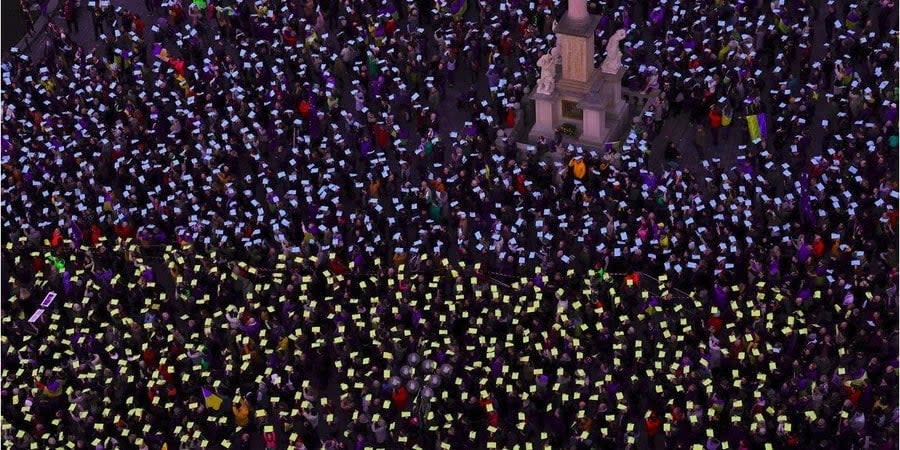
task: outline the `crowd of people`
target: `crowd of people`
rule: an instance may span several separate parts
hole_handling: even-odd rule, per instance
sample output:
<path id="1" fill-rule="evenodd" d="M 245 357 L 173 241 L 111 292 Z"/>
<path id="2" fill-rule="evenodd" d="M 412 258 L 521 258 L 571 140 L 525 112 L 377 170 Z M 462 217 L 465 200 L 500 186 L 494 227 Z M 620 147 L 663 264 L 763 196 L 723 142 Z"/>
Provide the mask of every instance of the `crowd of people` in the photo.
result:
<path id="1" fill-rule="evenodd" d="M 621 140 L 596 148 L 575 146 L 556 134 L 527 147 L 516 143 L 538 75 L 537 59 L 555 45 L 552 28 L 567 6 L 549 0 L 325 1 L 170 0 L 137 13 L 116 7 L 95 48 L 80 48 L 62 27 L 53 27 L 54 44 L 40 61 L 15 51 L 2 66 L 3 269 L 2 437 L 16 448 L 522 448 L 889 449 L 898 446 L 897 103 L 896 12 L 891 2 L 609 0 L 589 3 L 591 13 L 600 15 L 596 49 L 622 28 L 626 88 L 660 95 Z M 683 163 L 684 142 L 658 146 L 664 122 L 685 117 L 695 128 L 696 168 Z M 744 118 L 759 115 L 769 119 L 763 131 Z M 738 153 L 735 164 L 722 164 L 726 152 Z"/>

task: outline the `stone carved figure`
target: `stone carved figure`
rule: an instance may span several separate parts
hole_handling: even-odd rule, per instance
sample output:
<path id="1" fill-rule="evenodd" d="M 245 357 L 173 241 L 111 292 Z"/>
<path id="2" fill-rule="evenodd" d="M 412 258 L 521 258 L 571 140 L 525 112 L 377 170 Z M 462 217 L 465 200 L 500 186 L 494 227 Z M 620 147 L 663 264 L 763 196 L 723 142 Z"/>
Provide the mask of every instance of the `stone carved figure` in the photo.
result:
<path id="1" fill-rule="evenodd" d="M 611 36 L 607 44 L 606 51 L 606 57 L 601 66 L 601 70 L 606 73 L 616 73 L 622 65 L 621 62 L 622 54 L 619 48 L 620 41 L 624 39 L 626 34 L 625 29 L 619 29 Z"/>
<path id="2" fill-rule="evenodd" d="M 540 77 L 537 84 L 537 90 L 539 93 L 548 94 L 552 93 L 555 88 L 555 84 L 556 68 L 560 61 L 559 51 L 559 47 L 554 47 L 549 53 L 545 54 L 538 59 L 537 64 L 541 71 Z"/>

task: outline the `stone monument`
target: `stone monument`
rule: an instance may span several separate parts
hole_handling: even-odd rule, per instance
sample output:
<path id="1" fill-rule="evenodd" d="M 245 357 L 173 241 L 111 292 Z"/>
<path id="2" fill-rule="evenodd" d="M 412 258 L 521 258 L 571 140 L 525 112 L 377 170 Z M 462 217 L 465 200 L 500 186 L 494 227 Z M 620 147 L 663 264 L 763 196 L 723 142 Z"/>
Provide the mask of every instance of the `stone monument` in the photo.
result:
<path id="1" fill-rule="evenodd" d="M 616 73 L 622 65 L 621 60 L 622 55 L 619 46 L 622 39 L 624 39 L 626 32 L 622 29 L 618 29 L 609 40 L 606 49 L 607 56 L 601 66 L 601 71 L 605 73 Z"/>
<path id="2" fill-rule="evenodd" d="M 556 69 L 560 59 L 558 47 L 554 47 L 551 52 L 542 56 L 537 62 L 537 63 L 541 70 L 541 75 L 537 83 L 537 92 L 549 95 L 555 90 Z"/>
<path id="3" fill-rule="evenodd" d="M 607 56 L 599 70 L 594 67 L 594 32 L 600 19 L 588 13 L 586 0 L 570 0 L 568 10 L 556 27 L 557 46 L 549 53 L 542 56 L 537 63 L 541 72 L 536 88 L 531 96 L 535 103 L 535 122 L 528 136 L 529 142 L 536 142 L 541 135 L 551 139 L 560 125 L 567 123 L 574 124 L 578 131 L 578 136 L 571 139 L 574 143 L 584 145 L 601 145 L 606 143 L 608 137 L 628 122 L 627 105 L 621 94 L 621 81 L 624 71 L 621 61 L 620 41 L 625 37 L 625 30 L 618 30 L 609 40 L 607 47 Z"/>

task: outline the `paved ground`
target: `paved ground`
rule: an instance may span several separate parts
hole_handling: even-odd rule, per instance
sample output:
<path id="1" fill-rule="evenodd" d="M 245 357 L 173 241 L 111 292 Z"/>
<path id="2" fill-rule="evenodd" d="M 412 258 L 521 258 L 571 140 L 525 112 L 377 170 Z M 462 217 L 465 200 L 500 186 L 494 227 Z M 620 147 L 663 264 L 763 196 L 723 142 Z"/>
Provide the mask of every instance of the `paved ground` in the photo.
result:
<path id="1" fill-rule="evenodd" d="M 659 168 L 663 165 L 663 150 L 669 142 L 675 142 L 679 147 L 683 156 L 683 165 L 694 168 L 700 166 L 698 157 L 693 145 L 695 129 L 686 113 L 667 119 L 661 131 L 651 146 L 651 166 Z M 724 168 L 731 165 L 740 154 L 739 146 L 749 142 L 745 124 L 738 119 L 724 133 L 718 147 L 707 150 L 707 157 L 720 157 Z M 456 107 L 457 98 L 468 90 L 469 85 L 460 82 L 454 89 L 448 88 L 447 94 L 438 111 L 442 118 L 444 130 L 461 129 L 464 121 L 468 119 L 468 114 Z M 2 5 L 3 21 L 3 48 L 4 54 L 17 37 L 25 34 L 24 24 L 21 19 L 21 13 L 15 0 L 8 0 Z M 93 48 L 97 42 L 94 32 L 91 14 L 87 7 L 82 6 L 79 10 L 78 31 L 71 36 L 79 46 Z M 113 0 L 112 4 L 141 16 L 147 24 L 145 40 L 153 42 L 149 25 L 162 10 L 151 13 L 141 0 Z M 824 39 L 824 14 L 820 14 L 816 27 L 815 42 L 812 58 L 813 62 L 825 52 L 822 45 Z M 813 123 L 821 123 L 822 118 L 831 120 L 837 109 L 836 105 L 828 104 L 823 95 L 816 108 L 816 116 Z M 38 33 L 31 36 L 35 40 L 27 50 L 36 60 L 45 53 L 47 35 Z M 820 128 L 813 131 L 812 154 L 818 153 L 825 131 Z M 488 94 L 487 83 L 483 76 L 477 82 L 478 93 L 486 99 Z M 766 96 L 773 83 L 772 76 L 764 69 L 763 90 Z M 64 21 L 58 16 L 52 19 L 62 29 L 66 28 Z M 57 0 L 51 0 L 47 11 L 56 11 Z M 161 279 L 161 283 L 168 285 L 171 292 L 175 289 L 170 280 Z M 764 95 L 763 103 L 771 116 L 771 106 Z M 839 12 L 847 0 L 838 0 Z M 166 270 L 157 270 L 164 278 L 168 278 Z M 470 8 L 469 15 L 477 14 L 476 8 Z M 259 437 L 254 434 L 253 443 L 259 443 Z M 279 436 L 280 442 L 284 442 L 284 436 Z M 17 13 L 20 19 L 15 20 Z"/>
<path id="2" fill-rule="evenodd" d="M 7 0 L 0 3 L 0 34 L 0 50 L 5 54 L 9 49 L 17 44 L 26 34 L 27 30 L 25 13 L 22 10 L 19 1 L 15 0 Z"/>

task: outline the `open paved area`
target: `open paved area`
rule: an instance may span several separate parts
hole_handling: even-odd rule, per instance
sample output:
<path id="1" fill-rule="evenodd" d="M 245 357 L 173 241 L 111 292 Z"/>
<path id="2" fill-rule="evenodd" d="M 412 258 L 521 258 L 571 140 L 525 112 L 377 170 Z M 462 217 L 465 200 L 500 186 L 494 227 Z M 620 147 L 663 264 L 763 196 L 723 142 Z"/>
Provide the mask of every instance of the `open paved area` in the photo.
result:
<path id="1" fill-rule="evenodd" d="M 3 59 L 2 214 L 3 438 L 17 448 L 425 448 L 855 449 L 896 448 L 898 363 L 897 7 L 890 1 L 712 1 L 382 0 L 314 1 L 114 1 L 98 22 L 90 4 L 50 0 L 43 26 Z M 634 122 L 604 145 L 575 147 L 561 134 L 522 146 L 535 110 L 529 99 L 543 74 L 537 62 L 557 44 L 553 24 L 575 5 L 596 18 L 596 62 L 611 61 L 606 42 L 620 30 L 624 96 L 636 101 Z"/>

